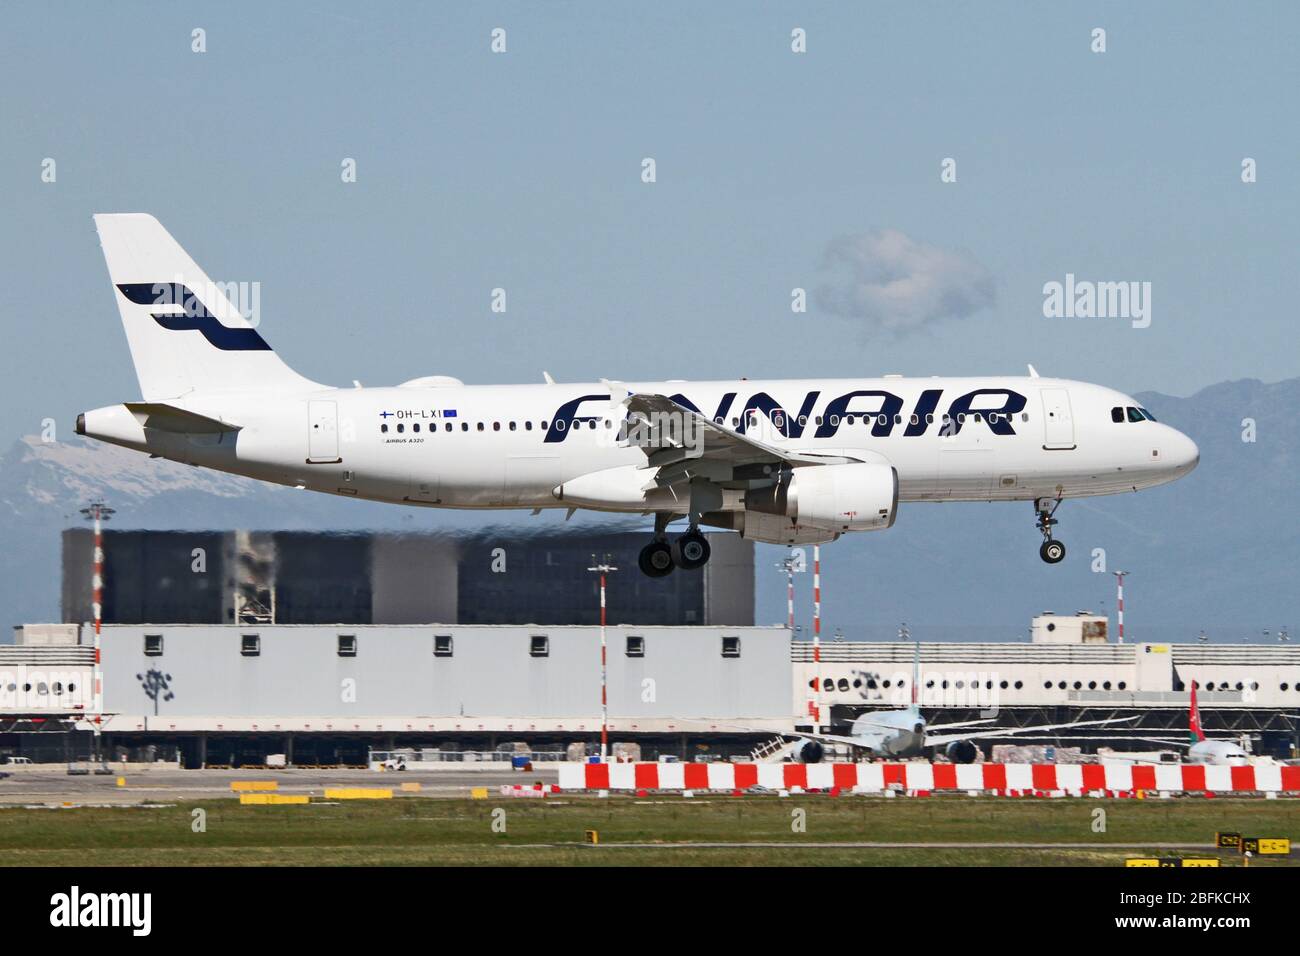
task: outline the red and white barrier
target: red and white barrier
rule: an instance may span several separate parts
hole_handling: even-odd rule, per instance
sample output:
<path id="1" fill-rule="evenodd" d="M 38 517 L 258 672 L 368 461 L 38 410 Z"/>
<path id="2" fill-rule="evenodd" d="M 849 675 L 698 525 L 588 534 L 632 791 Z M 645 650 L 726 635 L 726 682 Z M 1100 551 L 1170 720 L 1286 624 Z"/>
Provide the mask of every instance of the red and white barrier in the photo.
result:
<path id="1" fill-rule="evenodd" d="M 793 789 L 869 793 L 897 790 L 917 792 L 950 791 L 980 791 L 1011 795 L 1054 794 L 1081 795 L 1090 794 L 1127 795 L 1137 791 L 1229 793 L 1300 792 L 1300 766 L 1266 765 L 1247 766 L 1088 764 L 937 764 L 919 762 L 899 763 L 666 763 L 560 764 L 559 783 L 560 790 L 647 790 L 744 791 L 756 786 L 776 791 Z"/>

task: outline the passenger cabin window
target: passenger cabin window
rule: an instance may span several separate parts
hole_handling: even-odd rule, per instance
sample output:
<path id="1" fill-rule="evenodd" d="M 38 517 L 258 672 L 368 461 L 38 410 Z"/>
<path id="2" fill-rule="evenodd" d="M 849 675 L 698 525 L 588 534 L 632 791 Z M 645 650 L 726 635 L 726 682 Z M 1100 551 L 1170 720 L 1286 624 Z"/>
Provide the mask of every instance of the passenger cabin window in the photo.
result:
<path id="1" fill-rule="evenodd" d="M 242 634 L 241 639 L 240 650 L 241 656 L 250 657 L 260 656 L 260 636 L 256 634 Z"/>
<path id="2" fill-rule="evenodd" d="M 549 638 L 545 635 L 532 635 L 530 638 L 530 646 L 529 650 L 530 656 L 540 658 L 549 656 Z"/>
<path id="3" fill-rule="evenodd" d="M 737 636 L 723 636 L 721 639 L 721 656 L 725 658 L 738 658 L 741 656 L 740 647 L 740 638 Z"/>
<path id="4" fill-rule="evenodd" d="M 627 657 L 643 658 L 645 655 L 645 638 L 642 636 L 633 636 L 629 635 L 626 639 L 626 645 L 625 652 Z"/>
<path id="5" fill-rule="evenodd" d="M 381 432 L 386 434 L 389 430 L 387 423 L 383 423 L 385 424 L 381 424 Z"/>
<path id="6" fill-rule="evenodd" d="M 144 637 L 144 652 L 145 656 L 157 657 L 163 655 L 163 636 L 160 634 L 146 634 Z"/>
<path id="7" fill-rule="evenodd" d="M 342 657 L 357 657 L 357 640 L 356 635 L 346 634 L 340 634 L 337 638 L 337 656 Z"/>
<path id="8" fill-rule="evenodd" d="M 453 637 L 449 634 L 439 634 L 434 636 L 434 657 L 453 657 Z"/>

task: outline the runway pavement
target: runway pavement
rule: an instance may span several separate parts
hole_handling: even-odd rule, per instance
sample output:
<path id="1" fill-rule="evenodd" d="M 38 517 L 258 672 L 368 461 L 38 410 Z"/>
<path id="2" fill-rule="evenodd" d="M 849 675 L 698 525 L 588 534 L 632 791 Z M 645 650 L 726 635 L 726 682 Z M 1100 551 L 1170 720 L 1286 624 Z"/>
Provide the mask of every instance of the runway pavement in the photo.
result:
<path id="1" fill-rule="evenodd" d="M 390 787 L 397 793 L 403 783 L 418 783 L 421 797 L 466 798 L 475 786 L 495 790 L 502 785 L 555 784 L 559 775 L 555 764 L 537 764 L 532 772 L 512 771 L 508 766 L 449 764 L 428 768 L 382 772 L 353 769 L 293 769 L 183 770 L 167 765 L 109 765 L 110 774 L 70 775 L 63 763 L 0 767 L 0 805 L 48 804 L 135 804 L 144 801 L 159 802 L 192 801 L 236 796 L 230 788 L 231 781 L 276 781 L 278 793 L 322 796 L 325 787 Z"/>

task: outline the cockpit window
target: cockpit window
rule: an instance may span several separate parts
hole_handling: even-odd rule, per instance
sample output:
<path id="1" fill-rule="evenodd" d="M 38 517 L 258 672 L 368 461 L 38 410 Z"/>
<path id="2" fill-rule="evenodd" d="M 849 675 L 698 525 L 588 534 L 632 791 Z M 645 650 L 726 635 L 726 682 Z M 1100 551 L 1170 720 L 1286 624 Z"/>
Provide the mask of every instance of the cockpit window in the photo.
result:
<path id="1" fill-rule="evenodd" d="M 1129 406 L 1127 409 L 1127 418 L 1129 422 L 1139 422 L 1145 420 L 1138 408 Z"/>
<path id="2" fill-rule="evenodd" d="M 1139 410 L 1144 417 L 1148 420 L 1153 422 L 1157 421 L 1151 413 L 1147 409 L 1139 407 Z"/>
<path id="3" fill-rule="evenodd" d="M 1120 423 L 1124 422 L 1125 418 L 1123 407 L 1117 406 L 1111 409 L 1111 418 L 1114 423 Z"/>

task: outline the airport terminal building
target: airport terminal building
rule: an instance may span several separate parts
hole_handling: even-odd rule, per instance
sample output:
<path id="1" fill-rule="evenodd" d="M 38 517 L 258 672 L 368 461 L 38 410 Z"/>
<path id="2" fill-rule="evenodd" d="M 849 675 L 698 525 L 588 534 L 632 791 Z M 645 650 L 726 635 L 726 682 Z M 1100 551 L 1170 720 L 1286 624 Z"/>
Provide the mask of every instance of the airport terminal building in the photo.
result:
<path id="1" fill-rule="evenodd" d="M 259 764 L 271 753 L 302 764 L 363 763 L 370 749 L 412 748 L 455 753 L 524 745 L 535 751 L 568 751 L 576 743 L 594 751 L 602 728 L 600 627 L 484 625 L 165 625 L 104 625 L 97 667 L 92 625 L 30 625 L 18 630 L 18 644 L 0 648 L 0 751 L 59 759 L 65 744 L 21 724 L 35 715 L 50 732 L 62 721 L 99 715 L 109 754 L 178 756 L 185 766 Z M 918 695 L 929 719 L 941 722 L 993 716 L 998 727 L 1126 716 L 1134 719 L 1079 741 L 1090 751 L 1101 741 L 1146 751 L 1145 737 L 1185 735 L 1189 681 L 1198 681 L 1205 728 L 1247 735 L 1257 750 L 1288 756 L 1297 742 L 1294 712 L 1300 704 L 1300 648 L 1054 641 L 922 644 Z M 818 656 L 783 627 L 621 626 L 607 628 L 608 728 L 612 744 L 634 744 L 648 760 L 666 754 L 685 759 L 744 756 L 781 732 L 818 727 L 843 734 L 854 715 L 908 701 L 915 644 L 827 642 Z M 1066 628 L 1077 619 L 1047 615 L 1035 620 Z"/>
<path id="2" fill-rule="evenodd" d="M 754 626 L 754 548 L 734 534 L 711 535 L 715 556 L 703 572 L 650 580 L 634 570 L 644 535 L 346 535 L 291 532 L 108 532 L 101 633 L 90 623 L 91 538 L 77 528 L 64 535 L 63 623 L 19 626 L 12 645 L 0 645 L 0 754 L 57 760 L 88 749 L 88 727 L 110 757 L 179 759 L 185 766 L 262 764 L 271 753 L 300 764 L 365 763 L 368 751 L 410 748 L 448 756 L 506 748 L 579 755 L 597 749 L 601 731 L 602 652 L 597 580 L 588 570 L 595 554 L 628 571 L 610 575 L 605 657 L 609 740 L 649 758 L 709 759 L 746 756 L 781 733 L 817 728 L 842 735 L 863 711 L 900 706 L 911 701 L 915 643 L 824 642 L 818 652 L 784 628 Z M 1149 751 L 1151 737 L 1185 738 L 1189 683 L 1197 680 L 1206 730 L 1243 734 L 1256 750 L 1290 756 L 1299 745 L 1300 649 L 1286 645 L 1122 644 L 1110 639 L 1107 618 L 1084 613 L 1035 617 L 1029 642 L 922 644 L 915 693 L 932 723 L 986 719 L 990 728 L 1129 718 L 1070 740 L 1088 752 L 1103 744 Z M 1066 741 L 1057 733 L 1036 742 Z"/>

